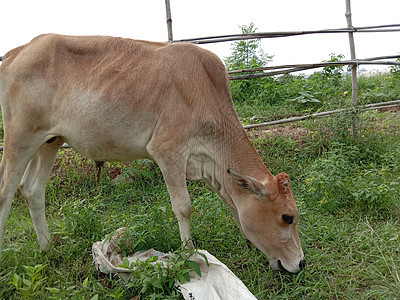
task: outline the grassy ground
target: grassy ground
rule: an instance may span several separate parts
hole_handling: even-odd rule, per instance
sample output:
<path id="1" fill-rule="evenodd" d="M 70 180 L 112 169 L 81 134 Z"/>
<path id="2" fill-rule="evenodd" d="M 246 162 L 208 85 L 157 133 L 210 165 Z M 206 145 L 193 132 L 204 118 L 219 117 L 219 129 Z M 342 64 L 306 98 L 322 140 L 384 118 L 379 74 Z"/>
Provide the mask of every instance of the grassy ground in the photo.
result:
<path id="1" fill-rule="evenodd" d="M 400 114 L 369 112 L 360 115 L 356 137 L 351 135 L 352 115 L 347 115 L 321 120 L 314 120 L 249 132 L 250 137 L 269 169 L 275 174 L 283 171 L 289 174 L 300 212 L 299 233 L 308 264 L 306 268 L 296 276 L 269 269 L 267 259 L 256 249 L 244 241 L 227 207 L 203 183 L 187 181 L 193 207 L 191 225 L 195 246 L 207 250 L 227 265 L 245 284 L 258 299 L 398 299 L 400 292 L 400 154 Z M 26 203 L 21 194 L 17 193 L 5 229 L 2 254 L 3 262 L 0 274 L 0 299 L 131 299 L 141 292 L 140 299 L 179 299 L 178 295 L 165 295 L 165 291 L 155 289 L 141 294 L 142 285 L 125 286 L 118 277 L 102 274 L 95 270 L 91 255 L 92 244 L 121 227 L 128 227 L 135 242 L 130 251 L 153 248 L 163 252 L 180 250 L 178 226 L 170 206 L 168 194 L 158 167 L 153 162 L 145 161 L 123 164 L 112 164 L 103 171 L 99 189 L 94 163 L 83 158 L 70 150 L 61 150 L 47 187 L 46 200 L 46 212 L 53 240 L 50 252 L 45 254 L 40 251 Z M 250 89 L 244 81 L 233 87 L 234 94 L 245 97 L 249 101 L 236 100 L 236 106 L 244 123 L 259 122 L 309 111 L 326 110 L 348 105 L 351 99 L 348 80 L 318 74 L 309 79 L 289 77 L 260 81 L 260 90 L 270 93 L 256 96 L 237 94 L 256 90 L 257 83 Z M 390 76 L 380 76 L 372 79 L 360 78 L 360 103 L 378 102 L 397 98 L 400 94 L 398 79 Z M 261 102 L 262 97 L 273 99 L 276 103 Z M 282 103 L 282 98 L 298 100 Z M 319 102 L 307 101 L 318 97 Z M 119 185 L 113 182 L 118 175 Z M 288 87 L 282 89 L 283 80 Z"/>
<path id="2" fill-rule="evenodd" d="M 338 130 L 341 119 L 309 122 L 248 133 L 273 174 L 284 170 L 290 174 L 301 215 L 299 231 L 308 264 L 305 270 L 296 275 L 286 274 L 269 269 L 267 259 L 256 249 L 243 240 L 233 218 L 225 205 L 203 183 L 187 182 L 194 209 L 191 222 L 195 246 L 207 250 L 228 265 L 258 299 L 396 299 L 400 293 L 400 215 L 399 208 L 400 160 L 398 131 L 400 127 L 400 117 L 395 113 L 369 113 L 364 115 L 361 131 L 356 140 L 351 137 L 347 129 Z M 112 164 L 103 172 L 100 191 L 96 184 L 96 171 L 93 163 L 68 150 L 62 150 L 59 155 L 47 189 L 47 216 L 53 237 L 52 250 L 44 255 L 39 248 L 26 204 L 22 196 L 17 194 L 6 226 L 3 244 L 3 263 L 0 275 L 0 299 L 63 299 L 130 299 L 140 291 L 140 287 L 125 288 L 120 279 L 97 272 L 92 264 L 91 245 L 122 226 L 130 227 L 136 240 L 134 250 L 154 248 L 164 252 L 179 249 L 180 245 L 177 223 L 170 206 L 167 192 L 158 167 L 151 162 L 143 161 L 127 164 Z M 126 180 L 117 186 L 112 181 L 119 173 Z M 152 297 L 147 293 L 141 299 Z M 158 299 L 166 299 L 165 294 Z"/>

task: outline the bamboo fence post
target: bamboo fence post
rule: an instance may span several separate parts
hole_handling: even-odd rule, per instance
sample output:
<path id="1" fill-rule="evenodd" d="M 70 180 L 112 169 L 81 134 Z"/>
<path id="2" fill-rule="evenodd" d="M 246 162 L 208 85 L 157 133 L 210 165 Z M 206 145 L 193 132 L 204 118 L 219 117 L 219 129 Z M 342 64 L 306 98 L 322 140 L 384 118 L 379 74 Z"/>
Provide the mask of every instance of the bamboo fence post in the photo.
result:
<path id="1" fill-rule="evenodd" d="M 168 34 L 168 41 L 171 42 L 173 41 L 172 23 L 172 19 L 171 12 L 170 2 L 169 0 L 165 0 L 166 8 L 166 15 L 167 21 L 166 19 L 167 24 Z"/>
<path id="2" fill-rule="evenodd" d="M 355 47 L 353 31 L 354 29 L 352 23 L 351 5 L 351 1 L 350 0 L 346 0 L 346 14 L 345 14 L 347 22 L 348 29 L 350 30 L 348 34 L 349 38 L 350 52 L 351 56 L 351 60 L 356 60 Z M 353 107 L 356 107 L 358 103 L 357 94 L 357 63 L 353 64 L 351 69 L 352 73 L 352 101 Z M 357 117 L 355 116 L 353 119 L 353 136 L 357 135 L 356 134 Z"/>

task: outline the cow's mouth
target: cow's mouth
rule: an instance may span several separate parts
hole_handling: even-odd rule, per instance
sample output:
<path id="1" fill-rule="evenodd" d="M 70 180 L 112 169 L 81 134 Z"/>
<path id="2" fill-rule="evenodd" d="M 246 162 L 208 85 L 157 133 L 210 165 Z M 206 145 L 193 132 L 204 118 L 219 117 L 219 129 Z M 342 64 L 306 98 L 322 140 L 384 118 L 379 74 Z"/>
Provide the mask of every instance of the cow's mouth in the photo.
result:
<path id="1" fill-rule="evenodd" d="M 277 260 L 278 268 L 282 271 L 293 274 L 294 273 L 289 271 L 282 265 L 281 260 Z M 300 271 L 305 268 L 306 263 L 305 259 L 304 259 L 300 261 L 299 266 L 299 271 Z M 297 273 L 296 271 L 295 273 Z"/>
<path id="2" fill-rule="evenodd" d="M 281 262 L 281 260 L 279 260 L 277 261 L 279 269 L 285 272 L 290 273 L 290 272 L 286 270 L 283 266 Z"/>

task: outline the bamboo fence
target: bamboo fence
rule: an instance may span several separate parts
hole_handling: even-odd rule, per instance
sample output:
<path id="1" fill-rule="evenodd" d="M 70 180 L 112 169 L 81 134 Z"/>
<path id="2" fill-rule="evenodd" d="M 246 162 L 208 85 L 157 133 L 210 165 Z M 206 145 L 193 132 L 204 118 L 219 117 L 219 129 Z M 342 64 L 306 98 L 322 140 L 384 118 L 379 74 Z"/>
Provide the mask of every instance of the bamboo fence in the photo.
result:
<path id="1" fill-rule="evenodd" d="M 331 66 L 346 65 L 351 66 L 352 82 L 352 101 L 353 109 L 358 106 L 357 93 L 357 70 L 359 65 L 400 65 L 400 61 L 391 61 L 387 59 L 399 59 L 400 55 L 394 55 L 369 58 L 358 60 L 356 56 L 354 38 L 354 33 L 370 33 L 393 32 L 400 32 L 400 24 L 379 25 L 359 27 L 354 27 L 352 23 L 351 0 L 345 0 L 346 8 L 345 16 L 347 24 L 346 28 L 327 29 L 307 31 L 264 32 L 260 33 L 239 34 L 214 36 L 176 40 L 172 40 L 172 22 L 170 10 L 169 0 L 166 1 L 168 33 L 169 41 L 176 43 L 186 43 L 203 44 L 252 39 L 271 38 L 287 37 L 292 36 L 316 34 L 339 34 L 347 33 L 349 38 L 349 43 L 351 60 L 332 62 L 305 64 L 286 65 L 258 68 L 229 71 L 230 80 L 239 80 L 286 74 L 310 69 Z M 348 110 L 348 108 L 338 110 L 299 117 L 290 118 L 290 122 L 313 117 L 329 116 L 337 113 L 341 113 Z M 261 124 L 251 125 L 254 127 L 286 123 L 289 119 L 276 121 Z M 375 103 L 362 107 L 362 110 L 377 109 Z M 398 102 L 386 105 L 391 105 L 398 106 Z M 381 108 L 386 104 L 380 103 Z M 242 73 L 253 73 L 254 74 L 239 74 Z M 356 119 L 354 118 L 354 125 L 356 125 Z M 245 128 L 253 128 L 246 125 Z"/>
<path id="2" fill-rule="evenodd" d="M 350 0 L 346 0 L 346 14 L 347 28 L 342 28 L 302 31 L 263 32 L 259 33 L 235 34 L 183 39 L 177 40 L 172 40 L 172 21 L 169 0 L 165 0 L 166 4 L 168 36 L 168 41 L 175 43 L 185 43 L 204 44 L 235 41 L 239 40 L 286 37 L 302 35 L 319 34 L 340 34 L 347 33 L 349 37 L 351 60 L 335 62 L 287 65 L 260 68 L 229 71 L 228 74 L 242 73 L 259 72 L 255 74 L 238 75 L 230 76 L 230 80 L 237 80 L 248 79 L 279 75 L 311 69 L 335 65 L 350 65 L 352 70 L 353 85 L 356 90 L 357 67 L 360 65 L 400 65 L 398 61 L 382 61 L 382 59 L 395 59 L 400 58 L 400 55 L 393 55 L 357 60 L 355 53 L 355 46 L 353 33 L 372 33 L 395 32 L 400 32 L 400 24 L 376 25 L 372 26 L 354 27 L 352 23 L 351 4 Z M 284 69 L 284 70 L 268 72 L 261 72 L 273 69 Z M 357 93 L 352 94 L 357 96 Z"/>
<path id="3" fill-rule="evenodd" d="M 172 39 L 172 21 L 169 0 L 165 0 L 167 13 L 168 41 L 174 43 L 182 43 L 205 44 L 225 42 L 240 40 L 287 37 L 302 35 L 316 34 L 347 33 L 349 37 L 350 50 L 351 60 L 331 63 L 305 64 L 299 64 L 287 66 L 280 66 L 241 70 L 228 72 L 228 74 L 250 72 L 259 72 L 264 70 L 288 68 L 285 70 L 259 74 L 251 76 L 231 76 L 231 80 L 247 79 L 265 76 L 271 76 L 301 71 L 314 68 L 318 68 L 333 65 L 352 65 L 352 70 L 357 70 L 357 66 L 363 64 L 374 65 L 399 65 L 399 62 L 393 61 L 375 61 L 373 60 L 394 59 L 400 58 L 400 55 L 394 55 L 358 60 L 356 59 L 353 33 L 371 33 L 394 32 L 400 32 L 400 24 L 375 25 L 371 26 L 354 27 L 352 23 L 351 14 L 351 4 L 350 0 L 346 0 L 346 14 L 347 28 L 341 28 L 314 30 L 266 32 L 256 32 L 252 33 L 236 34 L 213 36 L 194 38 L 175 40 Z"/>

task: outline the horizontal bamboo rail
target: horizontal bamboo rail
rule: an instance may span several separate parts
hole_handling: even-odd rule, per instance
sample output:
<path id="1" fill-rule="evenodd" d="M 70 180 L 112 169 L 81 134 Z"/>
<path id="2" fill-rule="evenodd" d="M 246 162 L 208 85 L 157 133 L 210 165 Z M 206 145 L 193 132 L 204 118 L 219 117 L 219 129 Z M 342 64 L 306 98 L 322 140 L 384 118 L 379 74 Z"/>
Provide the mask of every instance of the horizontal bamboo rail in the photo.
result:
<path id="1" fill-rule="evenodd" d="M 351 65 L 400 65 L 400 61 L 382 61 L 382 59 L 395 59 L 400 58 L 400 55 L 392 55 L 390 56 L 384 56 L 369 58 L 352 60 L 348 60 L 335 62 L 330 62 L 307 64 L 301 64 L 285 65 L 264 67 L 248 69 L 228 71 L 228 74 L 235 74 L 253 72 L 260 72 L 258 73 L 241 75 L 237 75 L 229 76 L 230 80 L 237 80 L 257 78 L 268 76 L 272 76 L 285 74 L 311 69 L 330 66 Z M 276 70 L 278 71 L 262 72 L 267 70 Z"/>
<path id="2" fill-rule="evenodd" d="M 291 117 L 286 119 L 282 119 L 273 121 L 256 124 L 247 125 L 243 126 L 245 129 L 249 129 L 269 126 L 287 123 L 305 120 L 307 119 L 327 117 L 346 112 L 350 112 L 356 108 L 350 107 L 351 108 L 346 108 L 323 112 L 305 115 L 301 116 Z M 369 104 L 362 106 L 359 108 L 361 111 L 365 111 L 386 108 L 400 107 L 400 100 L 394 100 L 392 101 Z"/>
<path id="3" fill-rule="evenodd" d="M 274 66 L 270 66 L 255 68 L 239 70 L 234 70 L 228 71 L 228 74 L 233 74 L 247 72 L 254 72 L 266 70 L 279 69 L 297 67 L 319 67 L 332 66 L 341 65 L 356 64 L 360 61 L 358 60 L 348 60 L 348 61 L 326 62 L 319 63 L 305 64 L 296 64 L 286 65 Z M 392 55 L 390 56 L 382 56 L 362 59 L 362 61 L 372 61 L 386 59 L 395 59 L 400 58 L 400 55 Z M 400 62 L 393 62 L 393 64 L 398 65 L 400 65 Z"/>
<path id="4" fill-rule="evenodd" d="M 293 31 L 271 32 L 267 32 L 244 34 L 223 35 L 219 36 L 214 36 L 194 38 L 186 39 L 174 40 L 171 42 L 178 43 L 183 43 L 187 42 L 197 44 L 202 44 L 224 42 L 240 40 L 283 37 L 303 35 L 316 34 L 343 33 L 355 32 L 360 33 L 367 33 L 390 32 L 395 32 L 400 31 L 400 24 L 392 24 L 388 25 L 383 25 L 360 27 L 345 28 L 329 29 L 318 30 L 302 31 Z"/>

